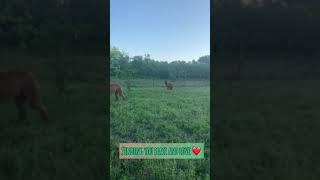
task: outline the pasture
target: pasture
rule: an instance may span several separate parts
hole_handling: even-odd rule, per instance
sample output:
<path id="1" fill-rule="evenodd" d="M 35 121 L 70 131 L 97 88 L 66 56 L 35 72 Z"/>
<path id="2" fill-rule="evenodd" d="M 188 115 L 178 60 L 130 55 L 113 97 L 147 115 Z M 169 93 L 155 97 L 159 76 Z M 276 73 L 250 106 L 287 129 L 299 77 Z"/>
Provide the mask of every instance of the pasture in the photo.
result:
<path id="1" fill-rule="evenodd" d="M 320 159 L 318 155 L 320 148 L 317 138 L 319 135 L 320 121 L 319 104 L 320 98 L 319 93 L 320 89 L 319 82 L 319 62 L 311 59 L 289 59 L 288 61 L 280 59 L 275 60 L 255 61 L 244 63 L 241 81 L 228 81 L 220 80 L 215 81 L 216 86 L 215 91 L 215 101 L 214 108 L 215 112 L 212 116 L 213 120 L 214 148 L 215 159 L 213 175 L 215 179 L 257 179 L 261 180 L 274 179 L 288 180 L 311 179 L 319 179 L 318 164 Z M 217 76 L 223 74 L 223 69 L 216 68 Z"/>
<path id="2" fill-rule="evenodd" d="M 214 169 L 215 178 L 235 179 L 317 179 L 320 173 L 314 173 L 317 167 L 315 163 L 320 160 L 318 154 L 320 147 L 315 138 L 319 136 L 320 119 L 319 106 L 319 97 L 318 93 L 320 89 L 319 80 L 244 80 L 236 83 L 222 82 L 215 90 L 216 99 L 214 121 L 215 142 L 214 145 L 215 162 Z"/>
<path id="3" fill-rule="evenodd" d="M 67 88 L 73 91 L 66 96 L 59 96 L 55 90 L 54 79 L 54 73 L 51 66 L 53 59 L 28 57 L 7 57 L 8 61 L 1 64 L 1 66 L 18 65 L 31 64 L 40 83 L 41 87 L 41 94 L 48 111 L 49 119 L 49 123 L 44 123 L 37 112 L 32 110 L 28 106 L 28 117 L 26 123 L 17 122 L 17 117 L 15 105 L 13 101 L 8 101 L 0 103 L 0 139 L 1 143 L 0 148 L 0 179 L 41 179 L 45 180 L 54 179 L 104 179 L 106 174 L 105 169 L 105 160 L 102 158 L 105 153 L 106 121 L 106 115 L 103 110 L 105 103 L 104 101 L 105 91 L 102 87 L 104 70 L 100 71 L 99 68 L 104 61 L 102 57 L 68 57 L 69 60 L 76 60 L 69 63 L 72 67 L 72 70 L 67 68 L 68 72 L 72 72 L 67 80 Z"/>
<path id="4" fill-rule="evenodd" d="M 130 80 L 135 82 L 129 90 L 125 87 L 128 101 L 115 101 L 114 94 L 110 94 L 110 98 L 111 150 L 111 162 L 110 166 L 111 172 L 111 179 L 205 179 L 209 179 L 210 129 L 209 130 L 210 120 L 210 94 L 209 81 L 191 81 L 177 82 L 178 86 L 171 90 L 161 87 L 163 80 Z M 118 144 L 127 142 L 152 143 L 156 142 L 163 143 L 176 143 L 201 142 L 205 143 L 205 159 L 197 160 L 118 160 Z M 184 82 L 190 86 L 182 86 Z M 203 86 L 195 86 L 196 82 Z"/>

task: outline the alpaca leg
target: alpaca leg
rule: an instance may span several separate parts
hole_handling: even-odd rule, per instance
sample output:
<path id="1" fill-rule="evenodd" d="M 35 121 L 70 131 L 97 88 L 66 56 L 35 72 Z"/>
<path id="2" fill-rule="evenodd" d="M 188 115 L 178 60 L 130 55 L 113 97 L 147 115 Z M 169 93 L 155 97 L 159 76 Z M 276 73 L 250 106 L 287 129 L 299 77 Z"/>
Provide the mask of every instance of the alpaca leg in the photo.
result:
<path id="1" fill-rule="evenodd" d="M 48 116 L 46 107 L 44 105 L 41 101 L 39 97 L 32 97 L 34 98 L 30 98 L 29 101 L 31 108 L 35 110 L 39 111 L 41 118 L 46 121 L 48 120 Z"/>
<path id="2" fill-rule="evenodd" d="M 116 100 L 120 99 L 118 97 L 118 92 L 116 90 L 115 94 Z"/>
<path id="3" fill-rule="evenodd" d="M 41 118 L 45 121 L 49 120 L 48 119 L 47 109 L 46 108 L 43 104 L 39 103 L 32 103 L 30 104 L 32 109 L 39 111 Z"/>
<path id="4" fill-rule="evenodd" d="M 123 99 L 124 101 L 126 98 L 126 97 L 122 92 L 121 96 Z"/>

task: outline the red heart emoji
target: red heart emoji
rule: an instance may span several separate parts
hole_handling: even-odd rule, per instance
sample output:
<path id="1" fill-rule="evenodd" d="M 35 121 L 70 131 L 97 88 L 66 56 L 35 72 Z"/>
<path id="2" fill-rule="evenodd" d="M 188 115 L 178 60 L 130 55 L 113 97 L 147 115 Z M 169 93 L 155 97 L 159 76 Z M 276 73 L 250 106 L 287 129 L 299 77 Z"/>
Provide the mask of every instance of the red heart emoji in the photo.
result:
<path id="1" fill-rule="evenodd" d="M 200 147 L 193 147 L 192 150 L 195 155 L 198 155 L 199 154 L 201 150 Z"/>

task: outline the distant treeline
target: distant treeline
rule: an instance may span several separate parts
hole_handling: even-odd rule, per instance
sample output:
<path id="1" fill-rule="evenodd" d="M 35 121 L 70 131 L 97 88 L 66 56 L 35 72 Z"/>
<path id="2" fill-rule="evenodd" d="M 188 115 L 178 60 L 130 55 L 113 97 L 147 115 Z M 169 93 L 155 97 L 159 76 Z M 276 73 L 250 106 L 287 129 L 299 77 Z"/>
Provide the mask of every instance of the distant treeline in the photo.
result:
<path id="1" fill-rule="evenodd" d="M 301 56 L 310 56 L 319 55 L 320 27 L 320 1 L 314 0 L 303 1 L 299 0 L 213 0 L 213 22 L 215 43 L 214 46 L 215 55 L 234 56 L 244 57 L 253 55 L 264 56 L 284 55 Z"/>
<path id="2" fill-rule="evenodd" d="M 122 51 L 115 47 L 112 47 L 110 51 L 111 60 L 110 63 L 110 76 L 117 78 L 148 78 L 169 79 L 173 80 L 178 79 L 210 79 L 210 55 L 201 56 L 198 60 L 194 60 L 190 62 L 180 61 L 174 61 L 169 63 L 164 61 L 157 61 L 151 58 L 149 54 L 142 56 L 137 56 L 129 57 L 126 52 Z"/>
<path id="3" fill-rule="evenodd" d="M 101 54 L 105 52 L 106 26 L 107 15 L 106 14 L 106 1 L 78 0 L 19 0 L 4 0 L 0 2 L 0 50 L 8 51 L 31 52 L 37 55 L 44 54 L 56 54 L 61 51 L 65 53 L 77 52 L 77 54 L 82 53 Z"/>

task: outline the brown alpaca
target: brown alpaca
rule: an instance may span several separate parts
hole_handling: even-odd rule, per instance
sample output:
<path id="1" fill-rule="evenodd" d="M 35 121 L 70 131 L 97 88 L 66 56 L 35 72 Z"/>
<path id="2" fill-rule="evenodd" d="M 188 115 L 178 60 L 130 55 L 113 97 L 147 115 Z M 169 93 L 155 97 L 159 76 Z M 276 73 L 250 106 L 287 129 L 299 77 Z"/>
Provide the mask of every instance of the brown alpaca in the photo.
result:
<path id="1" fill-rule="evenodd" d="M 168 90 L 172 90 L 173 88 L 173 84 L 169 82 L 165 81 L 163 82 L 165 82 L 165 86 L 166 86 Z"/>
<path id="2" fill-rule="evenodd" d="M 118 96 L 120 96 L 124 99 L 123 100 L 128 98 L 125 97 L 127 96 L 125 96 L 123 91 L 120 85 L 115 83 L 111 84 L 110 85 L 110 93 L 114 93 L 117 101 L 119 99 Z"/>
<path id="3" fill-rule="evenodd" d="M 0 74 L 0 99 L 7 98 L 15 98 L 15 102 L 18 112 L 18 116 L 20 120 L 26 120 L 26 109 L 25 104 L 28 103 L 31 108 L 35 110 L 39 111 L 40 114 L 43 120 L 48 120 L 47 110 L 45 106 L 43 105 L 40 94 L 40 87 L 38 82 L 31 72 L 23 71 L 2 71 Z"/>

